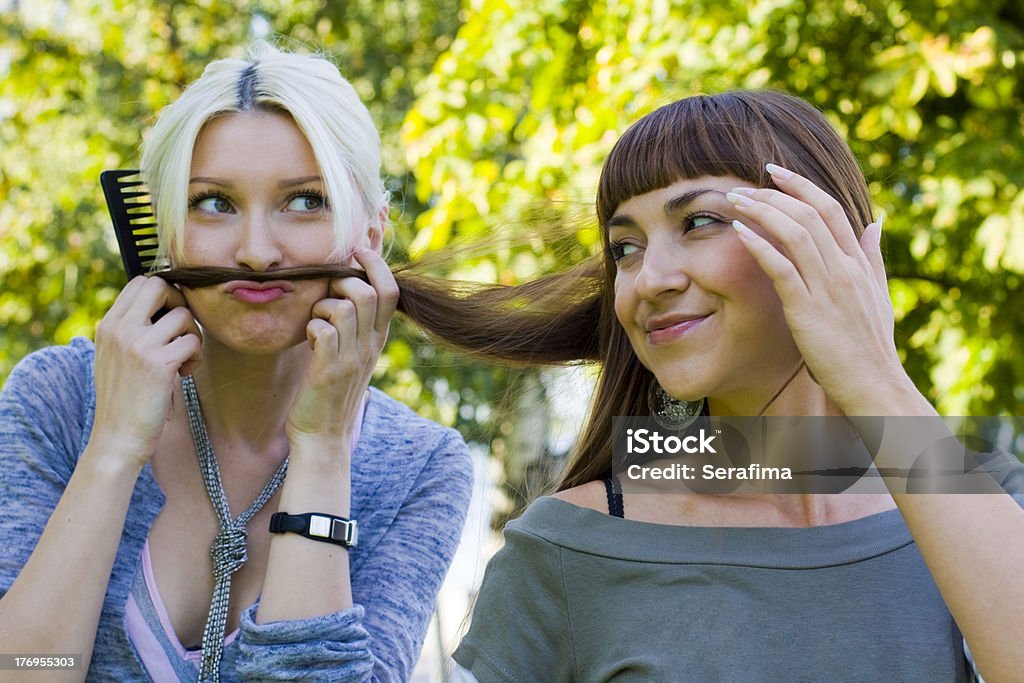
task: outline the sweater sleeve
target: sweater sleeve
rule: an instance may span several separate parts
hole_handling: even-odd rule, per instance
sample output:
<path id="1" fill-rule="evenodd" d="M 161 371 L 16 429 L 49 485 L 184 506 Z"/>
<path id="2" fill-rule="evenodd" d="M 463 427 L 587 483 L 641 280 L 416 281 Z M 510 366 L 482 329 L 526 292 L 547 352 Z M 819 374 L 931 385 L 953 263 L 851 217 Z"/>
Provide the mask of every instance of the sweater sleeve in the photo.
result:
<path id="1" fill-rule="evenodd" d="M 358 604 L 349 609 L 315 619 L 255 624 L 255 606 L 242 615 L 238 671 L 245 680 L 349 681 L 408 681 L 421 648 L 437 594 L 457 546 L 466 515 L 472 484 L 472 471 L 466 446 L 456 431 L 444 430 L 418 473 L 412 472 L 413 483 L 392 521 L 358 566 L 352 569 L 353 594 Z"/>
<path id="2" fill-rule="evenodd" d="M 51 347 L 32 353 L 21 361 L 10 374 L 0 394 L 0 499 L 3 503 L 0 507 L 0 595 L 8 591 L 34 549 L 73 472 L 82 444 L 84 426 L 89 407 L 89 394 L 85 379 L 91 374 L 85 349 L 80 343 L 65 347 Z"/>
<path id="3" fill-rule="evenodd" d="M 562 681 L 577 680 L 567 597 L 563 577 L 561 548 L 520 527 L 520 519 L 505 528 L 505 544 L 488 563 L 474 609 L 470 629 L 453 655 L 454 659 L 481 683 L 531 683 L 535 681 Z"/>

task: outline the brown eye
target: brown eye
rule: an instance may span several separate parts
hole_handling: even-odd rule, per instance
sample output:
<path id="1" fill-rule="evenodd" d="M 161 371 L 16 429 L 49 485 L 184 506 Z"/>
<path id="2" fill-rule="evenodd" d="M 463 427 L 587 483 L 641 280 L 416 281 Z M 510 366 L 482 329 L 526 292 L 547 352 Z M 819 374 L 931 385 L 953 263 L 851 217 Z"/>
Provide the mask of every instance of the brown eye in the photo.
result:
<path id="1" fill-rule="evenodd" d="M 696 214 L 686 218 L 683 223 L 683 228 L 685 232 L 715 224 L 724 222 L 723 220 L 715 216 L 707 214 Z"/>
<path id="2" fill-rule="evenodd" d="M 618 243 L 614 243 L 609 246 L 609 252 L 614 262 L 617 262 L 640 251 L 640 247 L 635 244 L 627 242 L 620 242 Z"/>

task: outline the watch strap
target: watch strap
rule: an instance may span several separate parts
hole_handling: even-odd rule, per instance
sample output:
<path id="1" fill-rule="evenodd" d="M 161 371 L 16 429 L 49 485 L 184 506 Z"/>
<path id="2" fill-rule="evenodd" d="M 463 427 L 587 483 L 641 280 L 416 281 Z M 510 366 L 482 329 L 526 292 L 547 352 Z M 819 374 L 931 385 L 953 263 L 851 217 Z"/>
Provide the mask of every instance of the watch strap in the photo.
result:
<path id="1" fill-rule="evenodd" d="M 307 513 L 294 515 L 282 512 L 272 514 L 269 530 L 273 533 L 282 533 L 289 532 L 298 534 L 312 540 L 333 543 L 348 548 L 356 547 L 358 540 L 358 528 L 356 520 L 350 520 L 343 517 L 322 513 Z"/>

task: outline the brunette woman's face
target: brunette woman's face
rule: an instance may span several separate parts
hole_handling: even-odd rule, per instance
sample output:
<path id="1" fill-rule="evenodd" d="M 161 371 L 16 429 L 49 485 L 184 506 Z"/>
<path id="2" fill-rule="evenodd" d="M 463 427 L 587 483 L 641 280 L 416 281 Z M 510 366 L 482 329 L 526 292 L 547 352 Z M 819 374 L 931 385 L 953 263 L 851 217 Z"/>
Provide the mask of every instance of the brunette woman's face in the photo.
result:
<path id="1" fill-rule="evenodd" d="M 794 370 L 801 358 L 785 321 L 780 301 L 769 279 L 741 243 L 730 222 L 740 217 L 725 196 L 732 188 L 750 185 L 737 177 L 706 177 L 684 181 L 629 199 L 618 206 L 607 227 L 617 268 L 615 280 L 615 311 L 640 361 L 655 374 L 662 387 L 675 398 L 694 400 L 709 396 L 736 414 L 755 414 Z M 762 229 L 746 223 L 762 236 Z"/>
<path id="2" fill-rule="evenodd" d="M 189 205 L 184 237 L 184 265 L 229 267 L 259 272 L 324 262 L 336 250 L 332 214 L 326 200 L 326 190 L 311 146 L 293 120 L 287 114 L 264 112 L 226 115 L 209 121 L 195 143 L 189 182 Z M 218 286 L 185 291 L 189 306 L 208 334 L 235 350 L 255 353 L 282 350 L 303 341 L 313 305 L 328 294 L 327 281 L 253 283 L 241 280 Z"/>

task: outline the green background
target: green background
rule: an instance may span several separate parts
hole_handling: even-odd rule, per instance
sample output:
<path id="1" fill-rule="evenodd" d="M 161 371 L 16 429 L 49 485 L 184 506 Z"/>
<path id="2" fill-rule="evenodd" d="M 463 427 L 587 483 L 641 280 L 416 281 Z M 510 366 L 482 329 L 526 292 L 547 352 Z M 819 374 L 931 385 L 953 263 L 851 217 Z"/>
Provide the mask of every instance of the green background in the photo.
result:
<path id="1" fill-rule="evenodd" d="M 596 248 L 591 208 L 600 164 L 618 134 L 643 114 L 677 97 L 738 87 L 780 87 L 821 107 L 850 142 L 865 171 L 877 209 L 887 215 L 885 245 L 897 318 L 896 340 L 907 369 L 920 389 L 946 414 L 1015 415 L 1024 392 L 1022 275 L 1024 271 L 1024 105 L 1024 6 L 1015 0 L 870 0 L 650 1 L 476 0 L 459 3 L 412 0 L 177 2 L 157 0 L 0 1 L 0 380 L 30 350 L 91 333 L 124 282 L 97 175 L 105 168 L 137 167 L 139 144 L 155 114 L 213 59 L 241 53 L 245 43 L 263 34 L 292 50 L 327 52 L 356 87 L 382 130 L 386 176 L 395 200 L 393 261 L 442 252 L 466 241 L 511 235 L 486 253 L 470 250 L 437 263 L 436 272 L 453 277 L 512 283 L 575 261 Z M 469 438 L 485 443 L 506 468 L 514 494 L 549 476 L 551 445 L 535 436 L 550 430 L 554 387 L 549 374 L 482 367 L 425 342 L 399 322 L 377 371 L 376 383 L 429 417 L 460 427 Z M 567 234 L 573 239 L 544 240 L 546 232 Z"/>

